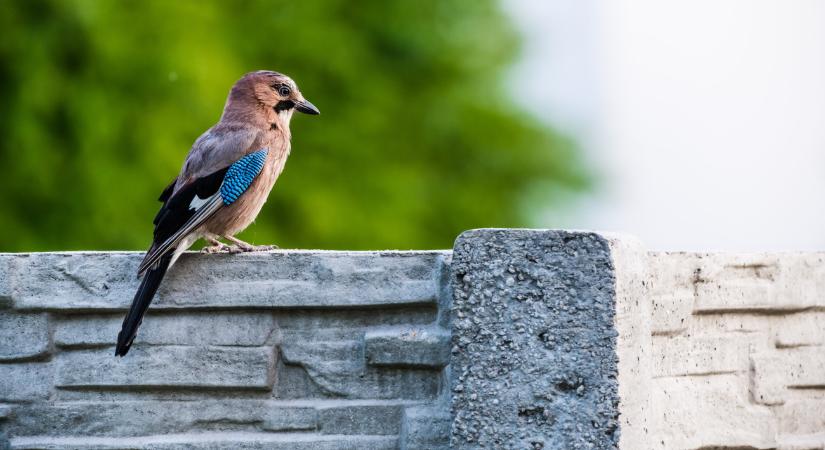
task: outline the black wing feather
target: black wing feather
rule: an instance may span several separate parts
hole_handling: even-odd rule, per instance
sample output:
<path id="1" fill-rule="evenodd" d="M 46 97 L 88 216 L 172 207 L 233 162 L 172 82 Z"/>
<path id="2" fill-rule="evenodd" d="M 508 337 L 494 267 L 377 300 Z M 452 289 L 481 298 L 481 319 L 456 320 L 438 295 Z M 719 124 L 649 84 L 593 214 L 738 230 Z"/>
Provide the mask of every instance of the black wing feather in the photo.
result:
<path id="1" fill-rule="evenodd" d="M 177 182 L 177 176 L 176 178 L 172 180 L 170 184 L 163 190 L 159 198 L 158 197 L 158 201 L 166 203 L 165 202 L 167 201 L 174 191 L 174 188 Z"/>
<path id="2" fill-rule="evenodd" d="M 228 169 L 227 167 L 202 178 L 197 179 L 181 188 L 178 192 L 173 192 L 177 179 L 173 180 L 162 192 L 159 198 L 163 205 L 153 220 L 155 226 L 153 243 L 147 255 L 157 246 L 176 233 L 197 212 L 189 206 L 196 195 L 203 200 L 217 193 Z M 145 314 L 154 296 L 164 277 L 173 257 L 173 249 L 160 257 L 158 262 L 148 269 L 133 300 L 129 311 L 124 319 L 118 338 L 115 354 L 120 357 L 126 355 L 130 348 Z"/>
<path id="3" fill-rule="evenodd" d="M 169 194 L 165 200 L 163 205 L 153 220 L 155 227 L 154 232 L 153 247 L 162 243 L 180 229 L 195 213 L 195 209 L 190 209 L 190 205 L 195 196 L 204 199 L 213 195 L 219 190 L 228 168 L 227 167 L 208 175 L 190 182 L 173 195 Z"/>

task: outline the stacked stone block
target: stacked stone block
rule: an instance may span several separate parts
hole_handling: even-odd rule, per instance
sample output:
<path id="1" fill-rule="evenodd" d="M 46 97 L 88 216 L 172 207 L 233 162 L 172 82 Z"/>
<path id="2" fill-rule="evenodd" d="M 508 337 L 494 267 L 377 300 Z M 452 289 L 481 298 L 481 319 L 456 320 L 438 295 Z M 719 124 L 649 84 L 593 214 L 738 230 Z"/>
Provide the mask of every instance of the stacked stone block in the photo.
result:
<path id="1" fill-rule="evenodd" d="M 765 254 L 737 255 L 682 253 L 652 253 L 650 257 L 653 349 L 652 419 L 656 448 L 669 449 L 740 448 L 759 449 L 822 450 L 825 446 L 825 254 Z"/>
<path id="2" fill-rule="evenodd" d="M 444 378 L 449 352 L 449 331 L 438 321 L 443 303 L 441 282 L 448 267 L 449 252 L 315 252 L 294 251 L 238 255 L 184 255 L 162 286 L 130 353 L 124 359 L 114 357 L 113 343 L 137 285 L 135 273 L 140 253 L 85 253 L 0 255 L 0 448 L 233 448 L 350 449 L 443 448 L 448 437 L 429 434 L 430 428 L 447 427 Z M 435 422 L 422 424 L 420 414 L 425 410 L 437 411 Z"/>
<path id="3" fill-rule="evenodd" d="M 825 450 L 825 253 L 740 255 L 649 252 L 632 239 L 595 233 L 546 230 L 473 230 L 460 236 L 453 252 L 351 252 L 285 251 L 238 255 L 184 255 L 164 283 L 127 358 L 115 358 L 113 344 L 137 284 L 138 253 L 76 253 L 0 254 L 0 449 L 150 448 L 407 449 L 486 448 L 673 450 Z"/>

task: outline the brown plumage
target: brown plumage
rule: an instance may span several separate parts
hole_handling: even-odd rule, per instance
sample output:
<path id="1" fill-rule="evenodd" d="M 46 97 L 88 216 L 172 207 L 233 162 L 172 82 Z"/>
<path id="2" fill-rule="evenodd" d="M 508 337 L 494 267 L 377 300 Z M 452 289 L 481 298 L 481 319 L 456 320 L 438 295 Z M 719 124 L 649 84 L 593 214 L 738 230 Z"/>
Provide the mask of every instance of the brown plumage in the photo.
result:
<path id="1" fill-rule="evenodd" d="M 160 197 L 164 204 L 155 219 L 155 236 L 152 244 L 139 268 L 139 273 L 145 275 L 123 324 L 115 354 L 122 356 L 128 352 L 144 314 L 168 268 L 172 266 L 177 258 L 199 238 L 204 238 L 211 244 L 205 251 L 249 251 L 272 248 L 252 246 L 234 237 L 255 220 L 284 166 L 290 151 L 290 135 L 289 124 L 295 110 L 309 114 L 319 114 L 318 110 L 303 97 L 296 84 L 287 76 L 271 71 L 260 71 L 247 74 L 237 81 L 230 91 L 220 121 L 196 140 L 187 156 L 179 175 Z M 261 151 L 266 150 L 263 166 L 254 173 L 248 172 L 252 182 L 239 184 L 242 193 L 236 199 L 225 196 L 221 189 L 230 166 L 243 159 L 248 161 Z M 224 238 L 236 244 L 231 247 L 221 243 L 219 238 Z"/>
<path id="2" fill-rule="evenodd" d="M 231 205 L 223 208 L 204 223 L 199 232 L 205 236 L 211 235 L 232 237 L 242 231 L 255 220 L 284 166 L 290 151 L 291 134 L 289 127 L 294 108 L 276 111 L 277 104 L 286 99 L 270 86 L 284 83 L 291 86 L 291 96 L 285 100 L 304 100 L 294 83 L 288 77 L 269 71 L 249 73 L 236 83 L 230 93 L 220 122 L 201 136 L 196 142 L 186 161 L 176 184 L 176 190 L 185 185 L 187 177 L 206 175 L 239 159 L 246 154 L 261 148 L 269 149 L 264 169 L 240 199 Z M 204 154 L 195 150 L 202 147 L 215 148 L 207 144 L 212 139 L 222 140 L 231 135 L 237 135 L 237 142 L 232 144 L 233 149 L 228 152 L 222 147 L 216 151 L 230 154 L 216 154 L 215 150 Z M 233 150 L 246 147 L 237 155 Z"/>

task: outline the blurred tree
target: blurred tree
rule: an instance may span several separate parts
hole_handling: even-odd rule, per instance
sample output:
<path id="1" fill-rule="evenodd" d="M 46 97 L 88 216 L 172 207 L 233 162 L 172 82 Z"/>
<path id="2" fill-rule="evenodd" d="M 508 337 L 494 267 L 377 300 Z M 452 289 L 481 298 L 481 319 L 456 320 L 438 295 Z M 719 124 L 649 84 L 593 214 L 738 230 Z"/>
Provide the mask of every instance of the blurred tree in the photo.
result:
<path id="1" fill-rule="evenodd" d="M 274 242 L 286 247 L 337 248 L 449 248 L 458 232 L 472 227 L 529 225 L 530 208 L 544 208 L 587 186 L 587 179 L 573 146 L 516 107 L 502 78 L 518 51 L 516 34 L 495 1 L 433 0 L 411 1 L 185 1 L 7 0 L 0 3 L 0 115 L 0 229 L 3 233 L 0 251 L 72 249 L 144 249 L 150 241 L 151 223 L 161 189 L 175 176 L 194 138 L 218 120 L 229 86 L 246 71 L 268 68 L 290 74 L 323 113 L 319 118 L 297 117 L 293 122 L 293 154 L 258 222 L 240 237 L 258 243 Z"/>

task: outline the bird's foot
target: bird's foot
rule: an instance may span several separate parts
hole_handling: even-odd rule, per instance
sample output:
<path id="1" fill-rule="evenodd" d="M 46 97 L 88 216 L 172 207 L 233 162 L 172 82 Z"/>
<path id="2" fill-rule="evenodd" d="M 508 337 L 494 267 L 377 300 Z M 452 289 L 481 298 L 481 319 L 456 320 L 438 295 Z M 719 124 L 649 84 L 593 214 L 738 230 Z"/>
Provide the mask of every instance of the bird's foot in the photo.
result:
<path id="1" fill-rule="evenodd" d="M 216 244 L 204 247 L 201 251 L 201 253 L 206 254 L 224 253 L 225 252 L 230 253 L 233 246 L 229 246 L 220 242 Z"/>
<path id="2" fill-rule="evenodd" d="M 232 251 L 230 249 L 230 253 L 249 252 L 268 251 L 279 248 L 277 245 L 253 245 L 236 238 L 232 236 L 225 236 L 226 239 L 237 245 L 230 246 L 236 250 Z"/>
<path id="3" fill-rule="evenodd" d="M 278 247 L 271 245 L 254 245 L 246 243 L 234 245 L 229 247 L 229 253 L 239 253 L 252 252 L 269 251 Z"/>

